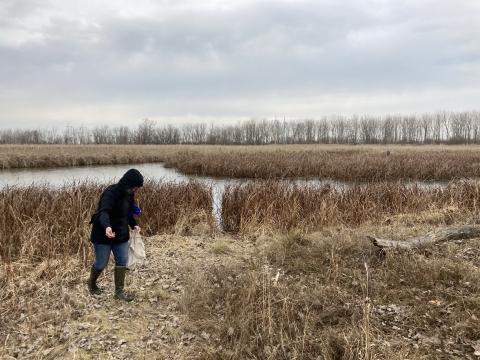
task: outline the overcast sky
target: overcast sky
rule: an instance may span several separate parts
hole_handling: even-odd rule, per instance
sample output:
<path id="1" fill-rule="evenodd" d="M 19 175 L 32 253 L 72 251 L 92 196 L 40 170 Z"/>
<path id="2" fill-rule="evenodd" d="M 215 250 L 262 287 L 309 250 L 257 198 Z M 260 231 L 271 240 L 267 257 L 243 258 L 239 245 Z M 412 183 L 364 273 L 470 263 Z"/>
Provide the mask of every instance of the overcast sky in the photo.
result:
<path id="1" fill-rule="evenodd" d="M 480 109 L 480 1 L 364 0 L 235 0 L 134 0 L 0 0 L 0 128 L 64 126 L 126 125 L 136 127 L 144 117 L 162 124 L 178 124 L 200 122 L 220 124 L 253 118 L 318 118 L 327 115 L 422 113 L 443 110 L 458 111 Z"/>

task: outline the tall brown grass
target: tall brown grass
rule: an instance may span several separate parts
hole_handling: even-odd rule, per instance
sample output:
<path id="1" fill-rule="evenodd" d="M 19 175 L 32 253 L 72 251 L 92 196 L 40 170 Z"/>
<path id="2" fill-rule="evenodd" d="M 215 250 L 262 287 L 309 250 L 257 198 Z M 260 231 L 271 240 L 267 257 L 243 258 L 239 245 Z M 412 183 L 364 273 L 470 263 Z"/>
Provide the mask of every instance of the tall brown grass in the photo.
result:
<path id="1" fill-rule="evenodd" d="M 340 225 L 355 226 L 363 223 L 387 221 L 388 217 L 403 214 L 419 214 L 428 210 L 440 210 L 452 205 L 461 211 L 478 214 L 478 198 L 480 191 L 480 184 L 473 181 L 463 181 L 451 182 L 444 187 L 438 186 L 427 186 L 422 183 L 388 182 L 346 185 L 335 185 L 330 183 L 301 185 L 292 181 L 274 181 L 270 180 L 227 185 L 222 197 L 222 210 L 221 219 L 224 231 L 247 233 L 258 227 L 269 228 L 285 232 L 298 228 L 317 230 L 323 227 Z M 448 225 L 448 217 L 444 220 Z"/>
<path id="2" fill-rule="evenodd" d="M 336 187 L 332 185 L 303 186 L 290 182 L 267 181 L 227 186 L 224 197 L 225 226 L 254 236 L 227 238 L 216 247 L 213 239 L 192 240 L 183 256 L 176 255 L 168 270 L 160 266 L 129 284 L 129 288 L 149 299 L 135 304 L 132 317 L 117 330 L 111 331 L 112 322 L 96 323 L 92 320 L 99 314 L 110 318 L 119 306 L 108 300 L 100 303 L 100 308 L 84 306 L 92 303 L 84 282 L 91 259 L 88 220 L 105 185 L 83 182 L 58 187 L 40 186 L 4 188 L 0 193 L 0 210 L 5 215 L 0 222 L 0 244 L 2 251 L 0 278 L 0 317 L 0 356 L 20 354 L 27 358 L 72 357 L 68 349 L 90 335 L 93 329 L 116 336 L 115 345 L 127 331 L 133 359 L 155 354 L 145 352 L 148 340 L 157 341 L 146 327 L 163 309 L 155 299 L 165 283 L 160 282 L 148 292 L 140 287 L 171 272 L 182 283 L 182 291 L 163 300 L 162 307 L 178 300 L 178 316 L 185 320 L 178 332 L 178 340 L 187 332 L 196 334 L 201 339 L 188 345 L 197 347 L 195 357 L 202 359 L 401 359 L 473 357 L 473 347 L 479 339 L 479 271 L 480 245 L 476 239 L 431 246 L 419 251 L 397 250 L 379 252 L 365 239 L 365 234 L 374 234 L 380 237 L 402 239 L 428 231 L 437 226 L 475 223 L 478 218 L 478 184 L 467 181 L 453 182 L 443 188 L 433 188 L 397 182 Z M 148 181 L 136 196 L 144 215 L 138 219 L 146 235 L 161 232 L 184 234 L 199 223 L 211 224 L 212 194 L 209 187 L 197 182 L 167 183 Z M 164 264 L 163 251 L 171 246 L 160 237 L 150 242 L 151 250 L 161 244 L 156 265 Z M 101 352 L 77 352 L 78 357 L 95 358 L 106 356 L 106 349 Z M 184 248 L 185 237 L 177 237 L 177 249 Z M 168 349 L 187 348 L 180 341 Z M 237 247 L 238 253 L 231 252 L 229 241 Z M 77 331 L 81 325 L 89 331 Z M 54 349 L 47 357 L 44 351 Z"/>
<path id="3" fill-rule="evenodd" d="M 160 162 L 183 173 L 211 176 L 237 178 L 283 179 L 288 178 L 321 178 L 352 181 L 440 180 L 448 180 L 480 176 L 480 153 L 477 146 L 388 146 L 304 145 L 241 146 L 147 145 L 0 145 L 0 168 L 76 166 Z M 387 149 L 391 153 L 387 157 Z"/>
<path id="4" fill-rule="evenodd" d="M 370 147 L 354 148 L 321 146 L 317 148 L 307 147 L 303 149 L 299 147 L 292 148 L 276 146 L 275 151 L 260 148 L 255 151 L 238 149 L 233 150 L 223 149 L 215 153 L 198 150 L 187 150 L 170 157 L 165 161 L 165 166 L 175 168 L 182 173 L 237 178 L 281 179 L 288 178 L 322 178 L 349 181 L 382 181 L 405 180 L 448 180 L 469 177 L 480 177 L 480 152 L 458 148 L 440 151 L 441 147 L 433 151 L 431 147 L 406 151 L 413 148 L 396 148 L 391 150 L 391 155 L 387 156 L 386 147 Z"/>
<path id="5" fill-rule="evenodd" d="M 295 182 L 270 180 L 263 182 L 249 182 L 233 185 L 226 185 L 221 202 L 221 223 L 223 230 L 231 232 L 251 233 L 260 228 L 285 233 L 295 229 L 310 231 L 318 230 L 328 226 L 357 226 L 368 222 L 380 224 L 388 221 L 393 216 L 405 214 L 420 214 L 426 211 L 443 211 L 450 207 L 469 214 L 473 217 L 478 214 L 478 196 L 480 192 L 480 185 L 472 181 L 459 181 L 450 183 L 444 187 L 423 185 L 419 183 L 389 182 L 347 185 L 319 184 L 299 184 Z M 2 259 L 7 260 L 25 256 L 33 260 L 53 258 L 68 254 L 88 254 L 88 240 L 90 228 L 88 222 L 97 206 L 99 196 L 105 186 L 94 182 L 86 181 L 68 184 L 54 188 L 47 184 L 22 187 L 5 187 L 0 192 L 0 211 L 4 214 L 0 221 L 0 244 Z M 213 198 L 211 187 L 193 180 L 179 183 L 156 181 L 148 181 L 138 193 L 137 202 L 144 214 L 138 219 L 145 235 L 167 232 L 187 233 L 199 223 L 207 223 L 212 233 L 216 231 L 212 212 Z M 448 226 L 449 218 L 447 211 L 442 222 Z"/>
<path id="6" fill-rule="evenodd" d="M 47 184 L 38 185 L 34 184 L 26 187 L 4 187 L 0 192 L 0 211 L 3 215 L 0 220 L 0 241 L 1 257 L 4 262 L 9 262 L 19 258 L 29 259 L 33 262 L 76 254 L 86 261 L 91 254 L 89 240 L 90 230 L 89 219 L 97 208 L 99 197 L 106 185 L 90 181 L 81 181 L 54 187 Z M 184 224 L 184 227 L 193 226 L 200 221 L 213 223 L 211 189 L 195 180 L 176 183 L 150 180 L 146 182 L 143 188 L 137 192 L 136 200 L 144 214 L 137 219 L 146 236 L 162 232 L 174 232 L 180 221 Z"/>
<path id="7" fill-rule="evenodd" d="M 6 169 L 11 168 L 65 167 L 95 165 L 126 164 L 138 163 L 159 162 L 165 161 L 166 155 L 174 150 L 174 147 L 153 146 L 147 145 L 140 146 L 130 145 L 0 145 L 0 168 Z"/>
<path id="8" fill-rule="evenodd" d="M 222 224 L 225 230 L 251 236 L 225 238 L 217 245 L 209 236 L 190 242 L 183 259 L 179 254 L 168 271 L 160 266 L 144 278 L 133 279 L 128 288 L 149 298 L 165 293 L 161 283 L 149 293 L 142 289 L 145 283 L 171 272 L 183 283 L 177 298 L 166 298 L 164 305 L 178 299 L 179 315 L 187 325 L 179 330 L 177 348 L 187 348 L 180 340 L 184 330 L 208 338 L 191 344 L 200 350 L 190 352 L 200 359 L 380 359 L 473 358 L 473 346 L 479 343 L 480 296 L 479 273 L 480 244 L 477 239 L 452 242 L 428 247 L 419 251 L 397 250 L 378 252 L 365 238 L 366 234 L 395 239 L 403 239 L 429 231 L 438 226 L 478 223 L 478 205 L 479 185 L 472 181 L 453 181 L 443 187 L 400 181 L 344 185 L 331 184 L 303 185 L 293 182 L 267 180 L 227 186 L 222 199 Z M 91 331 L 100 325 L 90 320 L 98 315 L 110 317 L 113 303 L 106 300 L 98 311 L 93 306 L 84 282 L 92 258 L 88 222 L 105 185 L 93 182 L 74 182 L 57 188 L 47 184 L 4 188 L 0 192 L 0 290 L 0 357 L 21 354 L 26 358 L 56 358 L 74 356 L 67 350 L 87 336 L 76 324 Z M 191 234 L 194 226 L 203 225 L 214 232 L 211 188 L 196 181 L 173 183 L 148 180 L 135 197 L 144 214 L 138 219 L 145 235 L 160 233 Z M 158 302 L 143 301 L 135 304 L 134 316 L 128 319 L 128 327 L 132 341 L 132 358 L 146 358 L 147 339 L 157 342 L 144 327 L 160 309 Z M 223 159 L 225 169 L 242 164 L 237 156 L 215 155 L 220 149 L 204 147 L 209 160 Z M 407 160 L 421 154 L 416 165 L 422 172 L 424 150 L 398 148 L 387 158 L 392 159 L 397 151 Z M 243 155 L 247 161 L 261 158 L 257 148 L 227 148 Z M 474 161 L 476 155 L 454 149 L 458 162 Z M 107 355 L 106 351 L 94 353 L 84 350 L 77 357 L 98 358 Z M 358 170 L 353 163 L 341 162 L 338 171 L 344 166 L 353 173 Z M 191 148 L 179 158 L 187 160 L 200 148 Z M 149 246 L 164 245 L 159 254 L 169 247 L 158 237 Z M 177 249 L 184 248 L 185 237 L 177 237 Z M 308 148 L 314 158 L 325 150 Z M 302 147 L 291 147 L 292 154 L 307 151 Z M 282 153 L 283 149 L 271 148 L 264 153 Z M 106 326 L 99 332 L 117 335 Z M 242 250 L 234 254 L 228 241 Z M 462 175 L 452 159 L 448 164 Z M 211 246 L 211 252 L 197 253 L 195 249 L 207 250 Z M 366 157 L 373 150 L 361 148 Z M 165 157 L 178 156 L 176 149 Z M 431 156 L 439 162 L 443 158 L 435 154 Z M 297 168 L 308 168 L 308 160 Z M 285 165 L 290 155 L 283 152 Z M 440 165 L 431 163 L 432 169 L 439 169 Z M 160 254 L 157 264 L 165 264 Z"/>

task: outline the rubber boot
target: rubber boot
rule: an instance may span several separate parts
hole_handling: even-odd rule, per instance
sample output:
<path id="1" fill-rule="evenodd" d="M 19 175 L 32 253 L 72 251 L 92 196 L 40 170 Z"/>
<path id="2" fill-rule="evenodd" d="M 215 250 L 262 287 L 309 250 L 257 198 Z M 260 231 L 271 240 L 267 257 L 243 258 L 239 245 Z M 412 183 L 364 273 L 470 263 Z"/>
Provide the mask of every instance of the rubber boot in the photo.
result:
<path id="1" fill-rule="evenodd" d="M 116 266 L 114 275 L 115 281 L 115 298 L 118 299 L 123 300 L 128 302 L 133 300 L 133 297 L 128 296 L 124 293 L 123 288 L 124 290 L 124 283 L 126 268 L 125 266 Z"/>
<path id="2" fill-rule="evenodd" d="M 99 295 L 101 292 L 96 283 L 97 280 L 102 271 L 97 271 L 92 264 L 89 280 L 88 278 L 87 283 L 90 293 L 94 295 Z"/>

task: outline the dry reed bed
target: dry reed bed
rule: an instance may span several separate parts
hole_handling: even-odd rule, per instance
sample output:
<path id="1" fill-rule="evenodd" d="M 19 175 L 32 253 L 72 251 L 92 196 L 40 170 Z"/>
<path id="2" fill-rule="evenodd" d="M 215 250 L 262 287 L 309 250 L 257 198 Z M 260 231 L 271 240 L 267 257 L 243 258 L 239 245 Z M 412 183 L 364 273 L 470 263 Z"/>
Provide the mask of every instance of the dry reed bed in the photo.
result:
<path id="1" fill-rule="evenodd" d="M 3 261 L 8 262 L 18 258 L 25 258 L 35 262 L 47 259 L 55 259 L 60 256 L 79 255 L 86 261 L 90 253 L 89 239 L 90 231 L 89 219 L 97 208 L 99 197 L 105 186 L 96 182 L 84 181 L 64 185 L 56 188 L 46 184 L 23 187 L 5 187 L 0 192 L 0 211 L 3 215 L 0 221 L 0 248 Z M 138 220 L 146 236 L 161 232 L 172 232 L 179 231 L 178 227 L 182 226 L 181 232 L 201 222 L 213 223 L 212 212 L 212 197 L 210 188 L 195 181 L 175 183 L 149 180 L 138 193 L 136 199 L 144 214 Z"/>
<path id="2" fill-rule="evenodd" d="M 308 235 L 296 232 L 274 239 L 260 236 L 257 240 L 257 254 L 250 258 L 247 266 L 229 263 L 209 267 L 207 272 L 198 274 L 192 269 L 181 307 L 196 327 L 219 339 L 216 345 L 205 350 L 205 359 L 368 359 L 377 358 L 382 359 L 473 358 L 474 346 L 478 346 L 479 332 L 479 271 L 477 266 L 480 254 L 478 240 L 443 244 L 420 251 L 390 251 L 386 254 L 376 252 L 362 234 L 367 228 L 348 229 L 342 227 Z M 396 234 L 407 230 L 402 220 L 385 227 L 367 230 Z M 460 215 L 454 214 L 455 222 L 462 220 Z"/>
<path id="3" fill-rule="evenodd" d="M 196 343 L 198 353 L 192 350 L 187 358 L 222 359 L 258 358 L 263 359 L 348 359 L 371 358 L 399 359 L 444 358 L 473 358 L 473 346 L 478 346 L 480 322 L 480 290 L 479 275 L 480 245 L 476 239 L 432 246 L 420 251 L 393 251 L 378 253 L 365 238 L 365 234 L 386 238 L 402 239 L 429 231 L 438 226 L 473 224 L 478 220 L 478 184 L 459 180 L 439 189 L 397 182 L 336 187 L 332 185 L 298 186 L 293 183 L 268 181 L 227 186 L 222 202 L 222 223 L 227 230 L 244 232 L 256 242 L 252 253 L 234 252 L 232 244 L 214 246 L 214 239 L 205 238 L 202 245 L 213 248 L 207 258 L 224 256 L 221 263 L 202 262 L 195 251 L 184 256 L 190 260 L 170 269 L 182 282 L 185 292 L 179 295 L 179 315 L 186 315 L 187 327 L 181 331 L 210 334 L 210 341 Z M 0 275 L 0 317 L 7 320 L 0 323 L 0 356 L 12 355 L 21 348 L 25 358 L 52 358 L 71 357 L 68 346 L 77 344 L 97 326 L 87 320 L 103 314 L 104 307 L 115 312 L 119 305 L 109 300 L 93 308 L 84 281 L 91 258 L 88 221 L 104 185 L 93 183 L 77 183 L 53 189 L 48 186 L 4 188 L 0 193 L 0 245 L 3 265 Z M 140 219 L 145 235 L 160 232 L 195 234 L 195 225 L 203 224 L 213 232 L 211 189 L 195 182 L 175 184 L 148 182 L 136 195 L 144 214 Z M 98 330 L 115 334 L 128 327 L 144 334 L 131 340 L 142 342 L 132 358 L 145 357 L 150 333 L 145 328 L 152 320 L 148 315 L 158 313 L 158 302 L 134 303 L 129 325 L 112 330 Z M 78 352 L 79 358 L 100 358 L 107 355 L 105 350 Z M 138 297 L 149 279 L 128 284 Z M 153 289 L 148 297 L 166 293 L 161 289 Z M 163 294 L 166 307 L 174 300 Z M 284 235 L 271 235 L 273 230 L 280 230 Z M 117 344 L 122 335 L 111 341 Z"/>
<path id="4" fill-rule="evenodd" d="M 241 178 L 281 179 L 285 178 L 314 177 L 351 181 L 438 180 L 447 180 L 480 176 L 480 153 L 478 146 L 387 146 L 305 145 L 278 145 L 246 147 L 236 146 L 147 145 L 0 145 L 0 168 L 33 167 L 49 167 L 161 162 L 167 166 L 187 174 Z M 387 150 L 391 152 L 390 156 L 386 155 Z"/>
<path id="5" fill-rule="evenodd" d="M 206 213 L 211 211 L 211 193 L 208 188 L 195 182 L 176 184 L 148 183 L 136 194 L 144 214 L 140 219 L 147 233 L 167 231 L 196 234 L 196 240 L 190 240 L 185 255 L 165 255 L 167 249 L 181 249 L 184 238 L 165 244 L 147 240 L 149 254 L 159 246 L 157 263 L 139 279 L 129 283 L 129 290 L 146 299 L 158 297 L 158 301 L 136 302 L 129 312 L 128 322 L 92 322 L 99 316 L 110 318 L 126 313 L 114 300 L 105 300 L 93 307 L 84 282 L 92 258 L 85 258 L 84 251 L 90 254 L 87 223 L 104 185 L 84 183 L 53 189 L 34 187 L 5 189 L 0 202 L 2 213 L 12 212 L 1 225 L 2 237 L 19 227 L 16 237 L 28 244 L 16 253 L 18 261 L 3 264 L 0 276 L 0 316 L 8 321 L 0 322 L 0 356 L 21 350 L 24 358 L 56 358 L 72 356 L 68 349 L 96 335 L 91 330 L 97 329 L 115 344 L 131 329 L 137 331 L 127 340 L 133 358 L 152 357 L 156 352 L 146 352 L 150 340 L 164 346 L 147 328 L 156 314 L 165 312 L 169 303 L 178 303 L 178 311 L 173 315 L 186 320 L 181 329 L 166 328 L 168 336 L 178 340 L 177 347 L 189 349 L 180 342 L 184 334 L 207 334 L 210 338 L 195 342 L 185 358 L 222 359 L 311 359 L 319 356 L 325 359 L 414 359 L 442 357 L 473 358 L 473 346 L 478 345 L 480 322 L 480 289 L 478 263 L 480 259 L 480 243 L 475 239 L 442 244 L 418 251 L 396 250 L 380 253 L 366 240 L 365 234 L 386 238 L 403 239 L 429 231 L 438 226 L 476 223 L 477 215 L 478 184 L 462 180 L 437 189 L 399 183 L 366 184 L 349 189 L 330 186 L 297 187 L 292 183 L 268 182 L 231 186 L 225 190 L 228 198 L 236 197 L 230 208 L 246 202 L 252 210 L 235 216 L 246 219 L 241 228 L 255 244 L 248 252 L 239 245 L 252 242 L 241 239 L 224 239 L 219 244 L 209 237 L 199 238 L 194 229 L 196 222 L 210 223 Z M 167 273 L 180 280 L 185 292 L 167 294 L 160 283 L 144 290 L 147 284 Z M 320 211 L 330 222 L 307 224 L 301 218 L 317 221 L 314 213 L 310 218 L 303 208 L 312 209 L 323 201 L 327 204 Z M 76 352 L 79 358 L 101 358 L 107 354 L 97 341 L 90 351 Z M 76 222 L 83 230 L 63 244 L 69 221 Z M 174 213 L 180 209 L 178 216 L 158 225 L 156 214 Z M 296 215 L 290 231 L 280 223 L 287 220 L 289 211 Z M 30 227 L 36 229 L 23 238 L 20 233 Z M 285 233 L 272 234 L 275 225 Z M 332 203 L 333 213 L 324 212 Z M 1 344 L 9 344 L 4 353 Z M 320 230 L 309 233 L 308 227 Z M 118 323 L 120 328 L 108 328 Z"/>
<path id="6" fill-rule="evenodd" d="M 156 162 L 163 162 L 167 154 L 173 151 L 173 147 L 122 145 L 0 145 L 0 167 L 5 169 L 12 168 L 64 167 L 94 165 L 125 164 Z"/>
<path id="7" fill-rule="evenodd" d="M 423 185 L 419 183 L 389 182 L 335 186 L 331 184 L 298 184 L 293 181 L 261 181 L 226 186 L 221 199 L 221 223 L 223 230 L 231 232 L 254 233 L 257 228 L 269 228 L 277 232 L 286 232 L 299 228 L 310 231 L 336 225 L 357 226 L 366 222 L 377 223 L 388 221 L 389 217 L 402 214 L 420 214 L 425 211 L 439 210 L 451 207 L 473 214 L 478 214 L 478 199 L 480 184 L 472 181 L 451 182 L 445 187 Z M 68 254 L 82 254 L 85 259 L 88 252 L 89 218 L 96 208 L 99 196 L 105 185 L 87 181 L 68 184 L 54 189 L 47 184 L 24 187 L 6 187 L 0 191 L 0 211 L 4 214 L 0 223 L 1 256 L 5 261 L 25 256 L 33 260 L 53 258 Z M 177 183 L 148 181 L 138 193 L 137 201 L 144 215 L 138 219 L 145 235 L 167 232 L 173 232 L 187 235 L 196 224 L 207 223 L 212 233 L 216 230 L 212 212 L 213 196 L 211 187 L 195 181 Z"/>
<path id="8" fill-rule="evenodd" d="M 480 152 L 468 150 L 440 151 L 425 150 L 409 151 L 394 149 L 388 157 L 384 147 L 354 148 L 336 150 L 335 145 L 330 148 L 324 146 L 317 149 L 301 150 L 294 150 L 287 147 L 281 148 L 277 147 L 277 151 L 262 151 L 263 147 L 255 151 L 230 151 L 224 150 L 217 153 L 192 150 L 181 152 L 166 159 L 165 166 L 174 168 L 183 173 L 210 176 L 237 178 L 285 179 L 286 178 L 323 178 L 348 181 L 383 181 L 406 180 L 447 180 L 480 176 Z"/>
<path id="9" fill-rule="evenodd" d="M 430 186 L 420 183 L 409 184 L 402 182 L 389 183 L 389 182 L 347 185 L 313 184 L 300 185 L 295 182 L 269 180 L 264 182 L 250 182 L 234 185 L 228 185 L 222 197 L 222 210 L 221 219 L 224 230 L 247 233 L 258 227 L 265 227 L 285 232 L 298 228 L 314 230 L 327 226 L 345 225 L 355 227 L 362 223 L 388 221 L 389 217 L 402 214 L 420 214 L 425 211 L 438 210 L 452 207 L 477 215 L 479 208 L 478 200 L 480 191 L 480 184 L 472 181 L 461 181 L 451 182 L 444 187 Z"/>

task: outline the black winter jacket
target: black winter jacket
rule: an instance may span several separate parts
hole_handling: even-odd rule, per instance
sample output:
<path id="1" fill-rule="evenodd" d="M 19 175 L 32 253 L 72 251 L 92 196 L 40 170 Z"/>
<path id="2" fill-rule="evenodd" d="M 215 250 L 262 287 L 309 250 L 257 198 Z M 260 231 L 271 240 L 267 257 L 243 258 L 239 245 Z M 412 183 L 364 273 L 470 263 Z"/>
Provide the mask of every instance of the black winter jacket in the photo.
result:
<path id="1" fill-rule="evenodd" d="M 128 190 L 134 187 L 139 187 L 143 185 L 143 177 L 137 169 L 129 169 L 124 175 L 117 184 L 108 186 L 101 195 L 97 211 L 92 217 L 93 225 L 90 239 L 92 243 L 107 244 L 121 243 L 129 240 L 129 224 L 132 229 L 138 224 L 133 216 L 129 221 L 129 213 L 132 211 L 134 202 L 134 192 Z M 105 233 L 107 227 L 111 227 L 115 234 L 115 238 L 109 239 Z"/>

